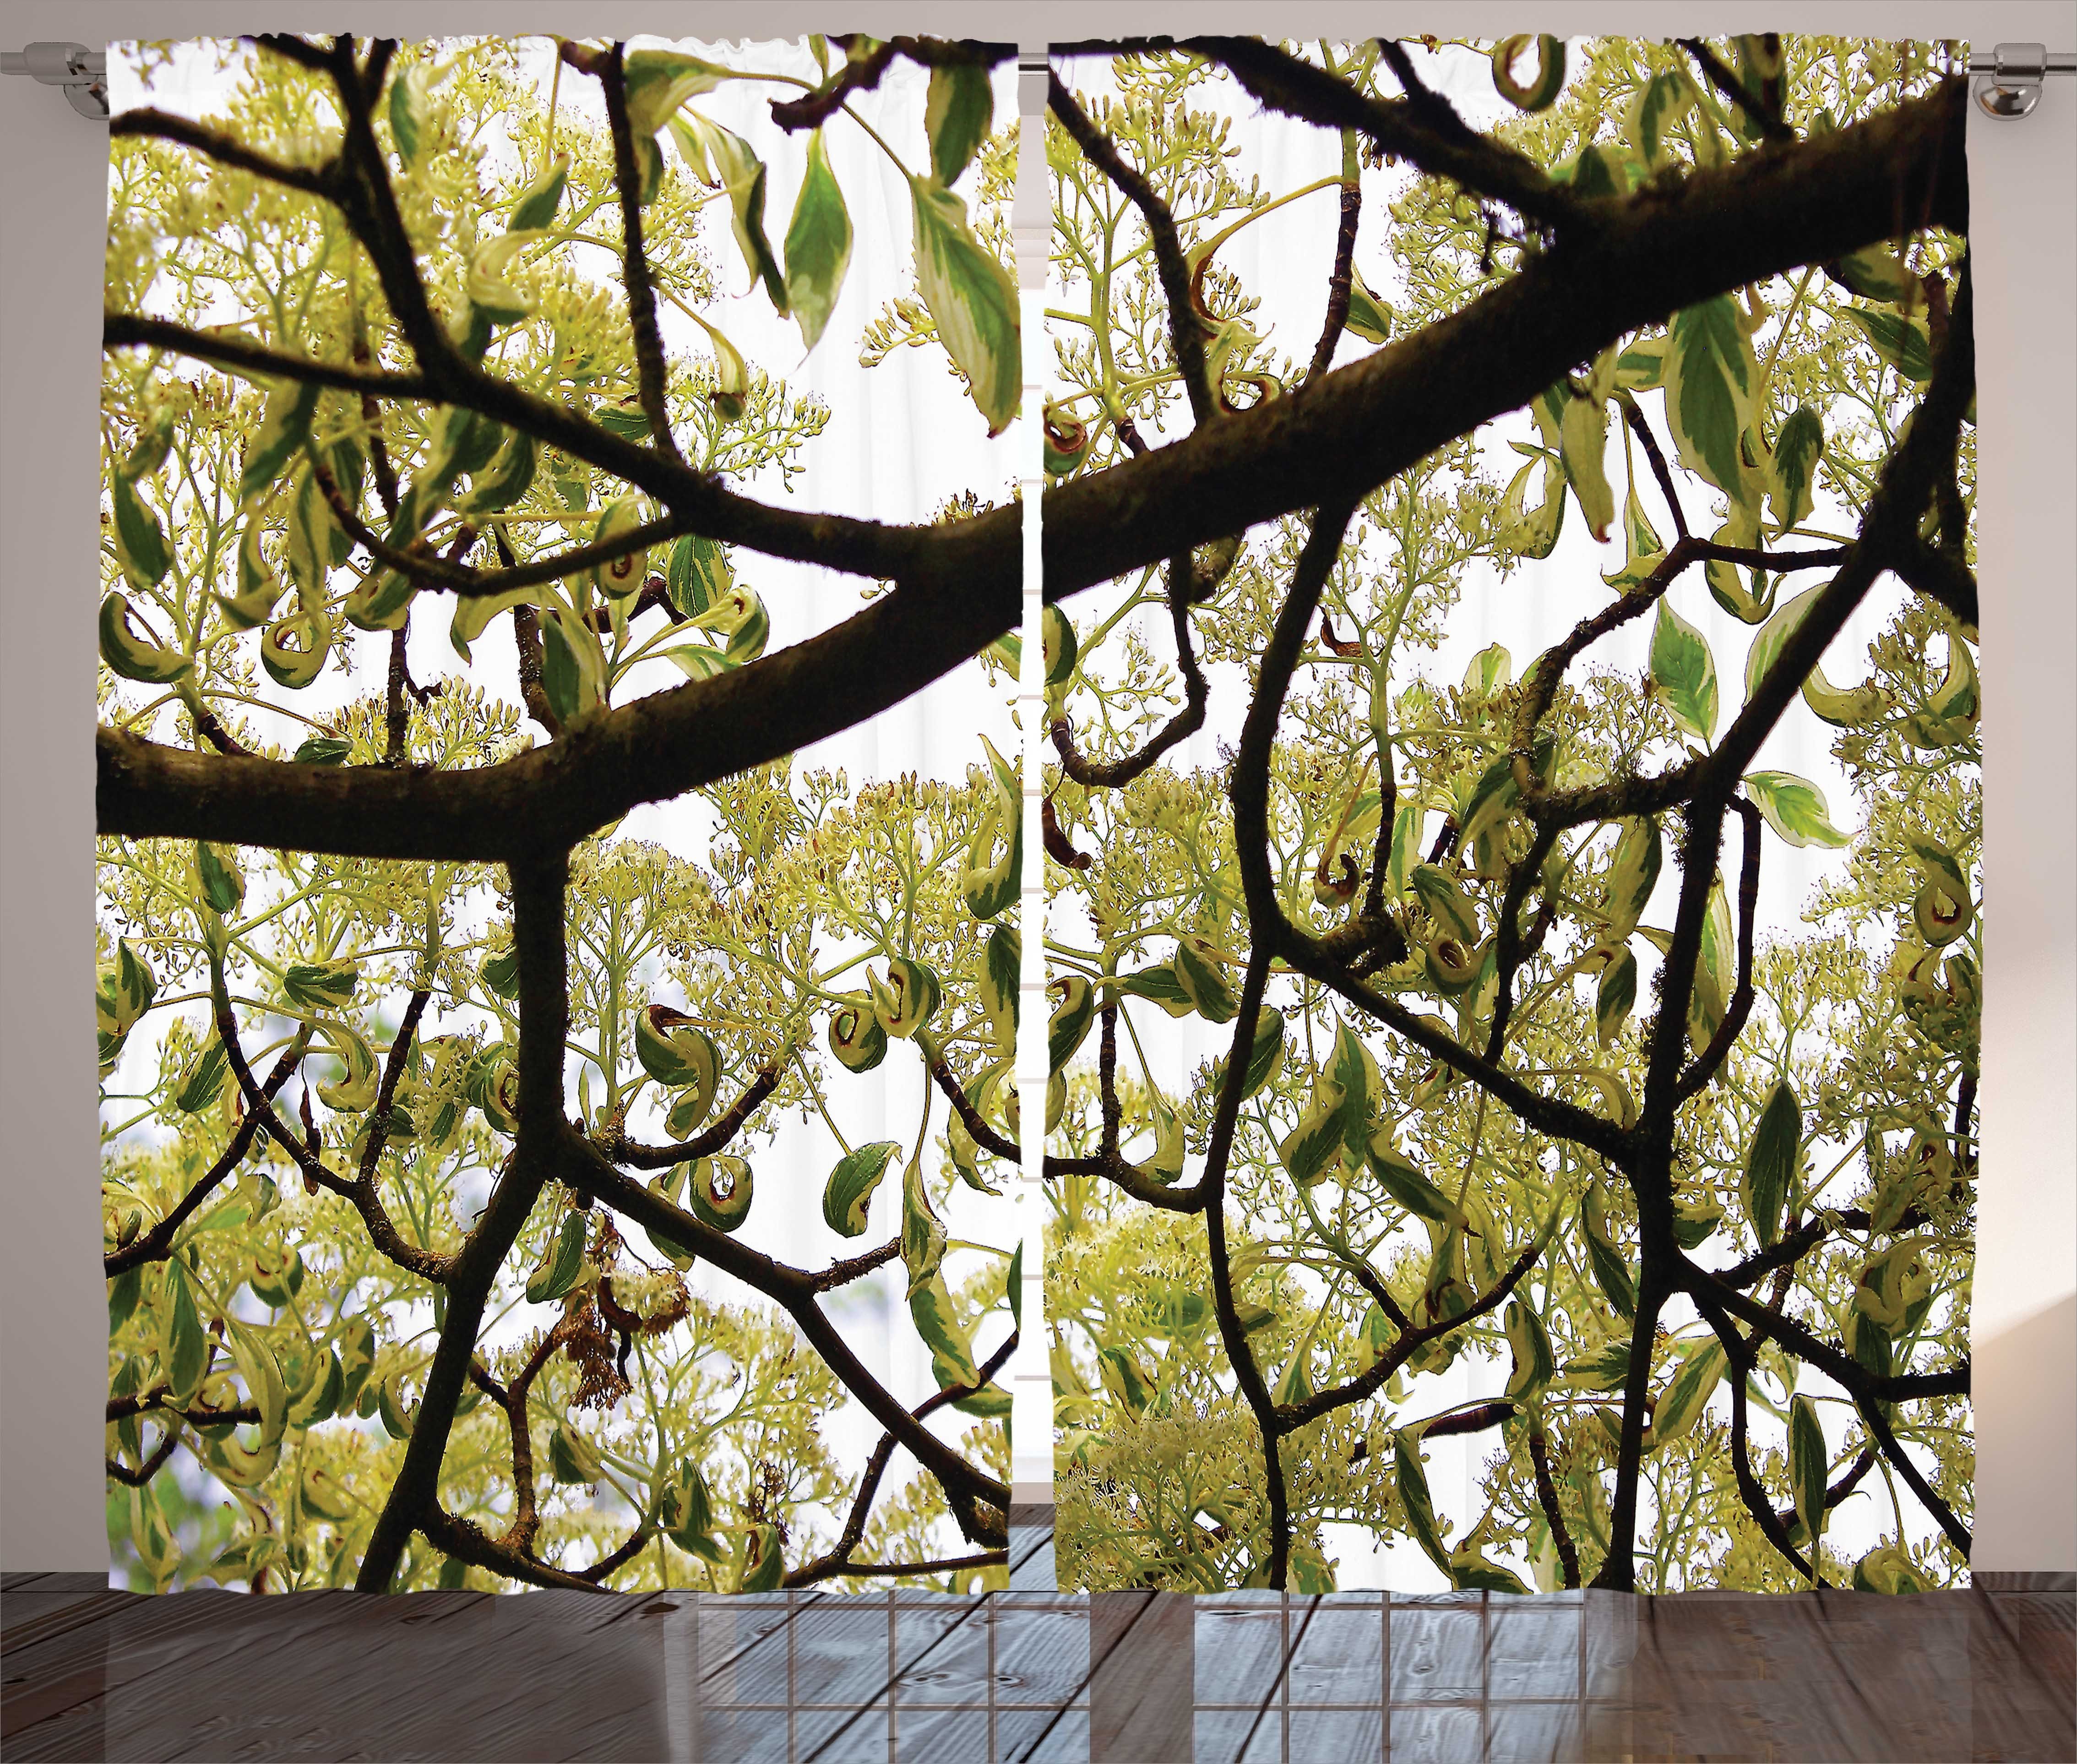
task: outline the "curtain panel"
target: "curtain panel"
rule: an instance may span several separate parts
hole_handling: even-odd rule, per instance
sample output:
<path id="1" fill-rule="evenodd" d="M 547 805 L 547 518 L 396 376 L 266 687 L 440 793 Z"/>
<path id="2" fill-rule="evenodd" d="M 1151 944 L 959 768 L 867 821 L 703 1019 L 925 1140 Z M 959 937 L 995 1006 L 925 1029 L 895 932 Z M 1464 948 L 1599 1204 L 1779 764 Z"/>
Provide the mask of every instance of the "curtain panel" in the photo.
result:
<path id="1" fill-rule="evenodd" d="M 980 1590 L 1004 1577 L 1014 1225 L 1018 840 L 1014 672 L 1015 568 L 956 597 L 916 536 L 1013 510 L 1019 321 L 1007 236 L 1017 127 L 1008 50 L 959 43 L 867 69 L 840 42 L 615 44 L 534 37 L 401 44 L 289 39 L 115 46 L 103 408 L 100 1032 L 110 1334 L 107 1451 L 114 1578 L 130 1587 L 775 1590 L 826 1584 Z"/>
<path id="2" fill-rule="evenodd" d="M 1050 1383 L 1063 1591 L 1916 1591 L 1966 1582 L 1972 1500 L 1968 1353 L 1983 917 L 1971 322 L 1960 46 L 1797 36 L 1284 44 L 1251 37 L 1055 45 L 1043 130 L 1051 229 L 1040 408 L 1022 426 L 1012 48 L 859 35 L 778 43 L 282 39 L 118 46 L 110 175 L 101 565 L 99 1009 L 112 1573 L 129 1587 L 990 1590 L 1006 1563 L 1012 1382 Z M 1013 1375 L 1023 1296 L 1018 1045 L 1032 1112 L 1046 1363 Z M 1022 484 L 1043 484 L 1044 612 L 1021 630 Z"/>
<path id="3" fill-rule="evenodd" d="M 1705 44 L 1544 38 L 1280 45 L 1253 39 L 1055 47 L 1047 130 L 1053 214 L 1047 456 L 1051 1056 L 1067 1091 L 1050 1142 L 1046 1297 L 1056 1401 L 1057 1563 L 1063 1587 L 1213 1591 L 1926 1588 L 1967 1579 L 1971 1476 L 1967 1357 L 1983 887 L 1971 539 L 1973 381 L 1958 47 L 1771 35 Z M 1130 547 L 1068 514 L 1156 504 Z"/>

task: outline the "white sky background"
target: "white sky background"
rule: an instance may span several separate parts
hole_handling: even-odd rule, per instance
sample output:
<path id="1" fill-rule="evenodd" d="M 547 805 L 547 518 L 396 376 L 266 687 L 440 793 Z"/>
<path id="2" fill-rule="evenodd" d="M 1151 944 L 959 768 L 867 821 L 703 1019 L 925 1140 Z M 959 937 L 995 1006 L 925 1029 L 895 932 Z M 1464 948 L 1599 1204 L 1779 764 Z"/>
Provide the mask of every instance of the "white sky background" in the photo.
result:
<path id="1" fill-rule="evenodd" d="M 805 361 L 795 321 L 779 318 L 750 276 L 731 235 L 726 198 L 700 210 L 701 234 L 722 295 L 706 313 L 756 368 L 828 406 L 828 425 L 795 456 L 804 468 L 783 490 L 775 469 L 732 486 L 780 505 L 901 522 L 927 521 L 950 495 L 971 489 L 986 502 L 1004 501 L 1017 472 L 1017 426 L 993 439 L 939 345 L 901 348 L 869 371 L 858 361 L 860 333 L 894 297 L 912 294 L 910 198 L 901 174 L 855 123 L 839 115 L 823 131 L 855 231 L 850 269 L 825 334 Z M 843 768 L 853 788 L 909 772 L 959 784 L 984 757 L 976 730 L 1014 757 L 1018 738 L 1008 708 L 1016 683 L 969 663 L 917 696 L 800 754 L 796 769 Z M 736 1147 L 753 1159 L 757 1196 L 741 1240 L 793 1264 L 813 1268 L 883 1242 L 899 1226 L 900 1159 L 875 1196 L 868 1232 L 855 1240 L 839 1238 L 822 1221 L 822 1188 L 841 1150 L 820 1117 L 789 1117 L 772 1145 Z M 898 1263 L 830 1296 L 825 1304 L 868 1368 L 911 1404 L 936 1389 L 928 1355 L 908 1314 Z M 870 582 L 737 550 L 736 576 L 761 596 L 772 622 L 768 654 L 830 628 L 860 610 Z M 768 166 L 767 234 L 782 239 L 803 170 L 808 135 L 788 135 L 770 119 L 768 103 L 798 89 L 747 80 L 727 82 L 688 106 L 743 136 Z M 912 1045 L 896 1045 L 873 1073 L 853 1075 L 828 1060 L 827 1100 L 850 1142 L 914 1141 L 925 1080 Z M 214 44 L 193 44 L 145 88 L 121 45 L 110 56 L 111 106 L 117 111 L 144 103 L 198 118 L 219 107 L 249 62 L 218 72 Z M 426 596 L 410 633 L 410 669 L 419 684 L 459 674 L 516 704 L 516 659 L 509 619 L 495 620 L 466 669 L 447 643 L 448 601 Z M 851 101 L 914 171 L 929 171 L 923 120 L 927 72 L 898 58 L 875 89 Z M 331 672 L 289 701 L 311 717 L 383 688 L 389 638 L 342 626 L 340 640 L 355 646 L 351 678 Z M 664 48 L 814 83 L 820 77 L 806 42 L 707 43 L 635 38 L 632 47 Z M 1007 1167 L 997 1165 L 1001 1200 L 959 1187 L 943 1211 L 953 1238 L 1013 1246 L 1020 1235 Z M 694 859 L 704 855 L 710 823 L 697 799 L 639 807 L 614 836 L 645 839 Z M 847 1475 L 861 1468 L 880 1430 L 855 1403 L 830 1417 L 830 1439 Z M 660 328 L 672 361 L 712 354 L 704 332 L 669 302 L 659 300 Z M 564 69 L 558 114 L 605 127 L 597 81 Z M 135 1036 L 112 1085 L 142 1088 L 156 1067 L 156 1046 Z M 639 671 L 615 693 L 620 702 L 683 683 L 676 668 L 659 661 Z M 716 1300 L 764 1302 L 698 1263 L 686 1279 Z M 518 47 L 545 99 L 554 65 L 553 40 L 533 37 Z M 1015 69 L 1007 63 L 996 73 L 995 127 L 1016 117 Z M 504 1346 L 540 1320 L 524 1303 L 485 1341 Z M 581 246 L 584 272 L 617 289 L 617 265 Z M 898 1453 L 883 1486 L 883 1501 L 902 1488 L 916 1467 Z M 984 1264 L 977 1255 L 954 1250 L 946 1265 L 954 1286 Z M 930 1425 L 953 1439 L 973 1422 L 947 1408 Z M 476 1013 L 453 1013 L 437 1025 L 429 1012 L 425 1032 L 470 1027 Z M 635 1137 L 663 1141 L 660 1118 L 629 1122 Z M 666 134 L 666 177 L 690 176 Z M 976 1340 L 978 1358 L 1001 1339 L 1000 1317 Z M 736 1071 L 724 1081 L 718 1111 L 751 1075 Z M 456 1201 L 464 1219 L 485 1197 L 482 1184 Z M 941 1146 L 947 1106 L 937 1097 L 932 1138 Z M 971 204 L 977 173 L 971 167 L 955 188 Z M 639 1394 L 614 1413 L 618 1425 L 639 1404 Z M 643 1234 L 628 1227 L 631 1247 L 647 1253 Z M 182 1475 L 209 1480 L 181 1454 Z M 277 738 L 300 739 L 284 721 Z"/>
<path id="2" fill-rule="evenodd" d="M 1506 580 L 1483 563 L 1468 570 L 1438 651 L 1404 650 L 1392 674 L 1395 693 L 1418 673 L 1442 688 L 1459 684 L 1473 655 L 1496 642 L 1509 649 L 1518 680 L 1540 653 L 1613 597 L 1600 578 L 1624 561 L 1620 519 L 1598 545 L 1574 505 L 1550 558 L 1521 563 Z M 1217 259 L 1261 304 L 1247 322 L 1295 366 L 1286 386 L 1302 376 L 1321 331 L 1339 214 L 1336 193 L 1322 189 L 1251 223 L 1220 248 Z M 1191 89 L 1190 106 L 1231 117 L 1232 176 L 1272 197 L 1341 173 L 1338 133 L 1264 111 L 1230 78 Z M 1763 841 L 1759 938 L 1807 935 L 1803 914 L 1820 884 L 1844 873 L 1850 849 L 1791 848 L 1768 829 Z M 1792 772 L 1819 785 L 1836 826 L 1850 838 L 1858 830 L 1857 803 L 1829 749 L 1835 734 L 1797 697 L 1761 748 L 1752 768 Z M 1742 705 L 1745 655 L 1756 632 L 1717 606 L 1696 568 L 1685 574 L 1667 598 L 1709 640 L 1719 679 L 1719 737 Z M 1419 1591 L 1445 1586 L 1443 1577 L 1410 1539 L 1376 1551 L 1359 1527 L 1326 1527 L 1340 1587 Z M 1229 1050 L 1228 1030 L 1127 1004 L 1163 1090 L 1186 1094 L 1195 1068 Z M 1435 52 L 1408 44 L 1417 72 L 1476 128 L 1486 130 L 1517 114 L 1496 93 L 1484 54 L 1449 45 Z M 1354 262 L 1359 275 L 1391 306 L 1401 304 L 1405 277 L 1388 248 L 1388 204 L 1409 181 L 1402 168 L 1364 170 L 1364 202 Z M 1478 1467 L 1496 1446 L 1489 1434 L 1436 1439 L 1425 1446 L 1438 1511 L 1459 1538 L 1479 1511 Z M 1247 701 L 1239 669 L 1207 667 L 1211 691 L 1205 724 L 1163 761 L 1180 772 L 1219 768 L 1219 746 L 1237 742 Z M 1463 1354 L 1442 1374 L 1420 1378 L 1402 1417 L 1410 1421 L 1503 1391 L 1508 1364 Z M 1825 653 L 1825 672 L 1838 686 L 1867 678 L 1867 644 L 1892 619 L 1904 591 L 1885 577 Z M 1832 1513 L 1826 1536 L 1856 1555 L 1895 1525 L 1878 1476 L 1863 1484 L 1875 1498 L 1850 1500 Z M 1606 669 L 1642 677 L 1647 668 L 1652 621 L 1646 617 L 1602 640 L 1572 665 L 1568 679 Z M 1505 443 L 1538 439 L 1526 411 L 1515 411 L 1478 431 L 1488 469 L 1504 486 L 1524 462 Z M 1062 79 L 1089 104 L 1117 93 L 1107 58 L 1077 56 L 1055 62 Z M 1049 934 L 1086 948 L 1095 936 L 1079 901 L 1055 904 Z M 1708 537 L 1723 518 L 1704 503 L 1708 487 L 1678 475 L 1690 530 Z M 1167 611 L 1157 605 L 1134 614 L 1155 657 L 1173 655 Z M 1646 922 L 1670 925 L 1679 874 L 1671 849 Z M 1821 489 L 1805 529 L 1850 535 L 1850 518 Z M 1109 587 L 1068 602 L 1070 617 L 1084 629 L 1117 598 Z M 1674 531 L 1655 484 L 1640 490 L 1648 517 L 1667 543 Z M 1339 367 L 1370 353 L 1374 346 L 1345 331 L 1334 360 Z M 1638 395 L 1671 458 L 1660 393 Z M 1728 829 L 1722 867 L 1734 887 L 1741 847 L 1735 827 Z M 1825 579 L 1821 571 L 1792 576 L 1775 604 Z M 1609 433 L 1609 476 L 1621 495 L 1619 422 Z M 1644 999 L 1655 956 L 1640 943 L 1639 999 Z M 1188 431 L 1188 406 L 1175 406 L 1163 439 Z M 1754 1448 L 1778 1429 L 1755 1408 Z M 1844 1429 L 1839 1408 L 1825 1409 L 1834 1450 Z M 1669 1328 L 1694 1315 L 1683 1300 L 1666 1313 Z M 1049 307 L 1063 304 L 1057 268 L 1047 291 Z M 1929 1532 L 1907 1496 L 1912 1536 Z M 1064 305 L 1085 310 L 1087 288 L 1079 285 Z M 1053 334 L 1077 340 L 1082 328 L 1062 325 Z M 1728 1396 L 1720 1389 L 1714 1410 L 1728 1415 Z"/>

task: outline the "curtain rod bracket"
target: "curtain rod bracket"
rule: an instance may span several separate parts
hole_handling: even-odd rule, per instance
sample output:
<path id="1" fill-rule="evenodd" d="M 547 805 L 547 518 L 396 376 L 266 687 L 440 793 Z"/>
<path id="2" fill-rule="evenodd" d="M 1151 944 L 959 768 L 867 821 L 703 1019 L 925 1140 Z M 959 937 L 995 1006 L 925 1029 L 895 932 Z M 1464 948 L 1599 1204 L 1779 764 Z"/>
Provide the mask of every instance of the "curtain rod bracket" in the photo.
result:
<path id="1" fill-rule="evenodd" d="M 2000 43 L 1988 58 L 1972 55 L 1969 65 L 1975 100 L 1984 114 L 2000 119 L 2012 119 L 2029 114 L 2039 102 L 2044 80 L 2048 74 L 2077 74 L 2077 52 L 2048 52 L 2041 43 Z"/>
<path id="2" fill-rule="evenodd" d="M 29 44 L 23 51 L 0 53 L 0 74 L 30 77 L 40 83 L 61 88 L 74 111 L 89 119 L 106 123 L 110 114 L 106 77 L 106 52 L 76 43 L 40 42 Z"/>

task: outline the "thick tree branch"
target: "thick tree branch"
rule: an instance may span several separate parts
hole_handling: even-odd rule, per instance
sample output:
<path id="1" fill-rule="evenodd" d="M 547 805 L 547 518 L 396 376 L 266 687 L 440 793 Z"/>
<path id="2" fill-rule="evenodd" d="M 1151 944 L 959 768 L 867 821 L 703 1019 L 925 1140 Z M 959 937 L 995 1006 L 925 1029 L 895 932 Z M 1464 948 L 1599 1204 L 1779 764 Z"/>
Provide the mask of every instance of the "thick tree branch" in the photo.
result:
<path id="1" fill-rule="evenodd" d="M 438 1523 L 438 1480 L 459 1397 L 468 1375 L 490 1287 L 518 1238 L 564 1142 L 576 1137 L 563 1119 L 563 1072 L 568 1013 L 564 904 L 568 859 L 559 853 L 510 865 L 514 942 L 519 970 L 518 1135 L 511 1163 L 453 1263 L 447 1281 L 447 1312 L 402 1464 L 368 1541 L 356 1584 L 363 1591 L 388 1591 L 411 1532 Z"/>
<path id="2" fill-rule="evenodd" d="M 643 801 L 665 799 L 790 753 L 897 703 L 974 654 L 1015 622 L 1014 577 L 896 589 L 833 630 L 750 664 L 581 720 L 558 741 L 497 765 L 458 772 L 333 767 L 196 755 L 102 727 L 98 733 L 99 830 L 107 833 L 199 837 L 285 849 L 398 858 L 493 860 L 570 845 Z"/>
<path id="3" fill-rule="evenodd" d="M 1568 238 L 1458 313 L 1323 377 L 1304 396 L 1269 400 L 1170 445 L 1045 492 L 1045 596 L 1055 601 L 1161 558 L 1290 511 L 1367 493 L 1455 437 L 1529 401 L 1566 372 L 1631 331 L 1717 293 L 1891 236 L 1898 213 L 1962 231 L 1967 225 L 1963 81 L 1952 79 L 1933 93 L 1829 135 L 1646 188 L 1597 212 L 1588 236 Z"/>

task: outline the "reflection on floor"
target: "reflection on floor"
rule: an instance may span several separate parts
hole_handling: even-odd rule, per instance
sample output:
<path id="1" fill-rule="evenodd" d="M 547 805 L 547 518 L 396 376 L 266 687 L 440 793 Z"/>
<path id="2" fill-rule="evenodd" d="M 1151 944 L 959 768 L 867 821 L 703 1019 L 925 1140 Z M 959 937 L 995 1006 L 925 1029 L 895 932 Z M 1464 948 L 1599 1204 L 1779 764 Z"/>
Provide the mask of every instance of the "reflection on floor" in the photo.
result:
<path id="1" fill-rule="evenodd" d="M 981 1600 L 918 1594 L 785 1594 L 733 1600 L 659 1596 L 418 1594 L 385 1600 L 332 1592 L 261 1599 L 207 1591 L 152 1599 L 110 1592 L 92 1576 L 8 1575 L 4 1589 L 4 1747 L 8 1759 L 670 1759 L 711 1764 L 1320 1764 L 1676 1759 L 2012 1761 L 2077 1759 L 2077 1654 L 2071 1576 L 2005 1577 L 1970 1592 L 1888 1600 L 1867 1596 L 1496 1596 L 1057 1595 L 1046 1508 L 1014 1512 L 1012 1591 Z"/>

